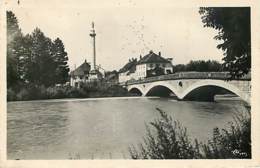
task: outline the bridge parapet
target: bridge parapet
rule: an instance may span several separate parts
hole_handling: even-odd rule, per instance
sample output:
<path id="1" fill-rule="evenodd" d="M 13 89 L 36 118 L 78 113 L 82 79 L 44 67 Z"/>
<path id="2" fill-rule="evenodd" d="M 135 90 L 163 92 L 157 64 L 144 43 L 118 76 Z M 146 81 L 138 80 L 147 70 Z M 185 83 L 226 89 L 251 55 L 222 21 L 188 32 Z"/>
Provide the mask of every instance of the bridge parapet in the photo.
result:
<path id="1" fill-rule="evenodd" d="M 145 79 L 127 81 L 125 84 L 126 85 L 131 85 L 136 84 L 153 82 L 158 81 L 172 80 L 187 79 L 211 79 L 226 80 L 230 79 L 230 77 L 229 72 L 179 72 L 177 73 L 164 75 L 152 77 L 144 78 Z M 251 80 L 251 74 L 249 73 L 241 78 L 235 80 Z"/>

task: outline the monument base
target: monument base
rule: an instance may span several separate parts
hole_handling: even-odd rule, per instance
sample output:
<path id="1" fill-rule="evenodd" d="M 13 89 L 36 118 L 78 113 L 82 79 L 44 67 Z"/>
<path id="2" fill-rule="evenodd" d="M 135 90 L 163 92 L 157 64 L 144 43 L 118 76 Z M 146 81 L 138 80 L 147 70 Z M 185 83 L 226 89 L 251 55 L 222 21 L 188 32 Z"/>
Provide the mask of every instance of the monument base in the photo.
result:
<path id="1" fill-rule="evenodd" d="M 91 70 L 89 74 L 89 80 L 101 80 L 102 78 L 102 74 L 97 70 Z"/>

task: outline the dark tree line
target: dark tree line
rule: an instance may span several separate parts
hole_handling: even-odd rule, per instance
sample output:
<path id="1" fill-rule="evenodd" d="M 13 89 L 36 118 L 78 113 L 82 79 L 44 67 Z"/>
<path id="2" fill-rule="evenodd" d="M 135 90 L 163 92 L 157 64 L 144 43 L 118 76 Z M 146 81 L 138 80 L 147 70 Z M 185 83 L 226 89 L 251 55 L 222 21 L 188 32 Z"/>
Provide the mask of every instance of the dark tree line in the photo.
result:
<path id="1" fill-rule="evenodd" d="M 53 86 L 56 84 L 61 84 L 65 83 L 68 79 L 69 75 L 69 68 L 67 63 L 68 57 L 66 52 L 62 41 L 58 38 L 53 41 L 49 38 L 45 36 L 43 32 L 38 28 L 37 28 L 30 34 L 23 35 L 19 27 L 17 19 L 12 11 L 7 11 L 7 87 L 12 88 L 19 87 L 23 85 L 29 85 L 27 84 L 38 86 L 42 85 L 46 87 Z"/>
<path id="2" fill-rule="evenodd" d="M 203 60 L 199 60 L 197 61 L 191 61 L 187 64 L 178 64 L 173 66 L 174 73 L 175 72 L 179 72 L 190 71 L 207 72 L 216 72 L 223 71 L 226 69 L 223 66 L 223 65 L 216 61 L 212 60 L 205 61 Z"/>
<path id="3" fill-rule="evenodd" d="M 224 51 L 224 55 L 223 62 L 224 60 L 224 65 L 230 73 L 233 78 L 238 78 L 246 74 L 251 71 L 251 36 L 250 13 L 250 7 L 202 7 L 199 11 L 204 27 L 209 27 L 218 30 L 218 34 L 213 38 L 224 42 L 216 46 L 218 49 L 222 49 Z"/>

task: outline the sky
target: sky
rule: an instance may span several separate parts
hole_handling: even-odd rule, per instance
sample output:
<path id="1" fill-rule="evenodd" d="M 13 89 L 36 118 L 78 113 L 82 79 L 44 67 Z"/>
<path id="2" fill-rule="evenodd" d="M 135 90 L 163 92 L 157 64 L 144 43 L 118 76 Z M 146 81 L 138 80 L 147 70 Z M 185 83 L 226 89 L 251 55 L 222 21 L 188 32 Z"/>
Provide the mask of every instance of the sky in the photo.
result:
<path id="1" fill-rule="evenodd" d="M 166 3 L 142 3 L 136 0 L 112 0 L 108 1 L 102 0 L 78 0 L 76 3 L 71 0 L 63 0 L 62 3 L 58 0 L 49 1 L 29 0 L 19 0 L 19 6 L 17 0 L 13 0 L 8 6 L 8 10 L 12 10 L 16 16 L 23 33 L 30 33 L 37 27 L 41 29 L 45 35 L 49 37 L 53 40 L 58 37 L 63 41 L 69 60 L 69 65 L 71 70 L 83 63 L 85 59 L 89 62 L 92 62 L 92 46 L 91 39 L 89 35 L 91 28 L 91 22 L 95 22 L 96 38 L 96 48 L 97 64 L 107 70 L 118 70 L 132 58 L 138 58 L 147 54 L 152 50 L 156 53 L 161 52 L 161 55 L 166 58 L 173 58 L 173 64 L 185 64 L 192 60 L 214 60 L 221 61 L 223 56 L 223 52 L 215 47 L 220 42 L 212 39 L 218 32 L 211 28 L 204 28 L 197 7 L 176 6 L 172 5 L 170 1 L 161 1 Z"/>

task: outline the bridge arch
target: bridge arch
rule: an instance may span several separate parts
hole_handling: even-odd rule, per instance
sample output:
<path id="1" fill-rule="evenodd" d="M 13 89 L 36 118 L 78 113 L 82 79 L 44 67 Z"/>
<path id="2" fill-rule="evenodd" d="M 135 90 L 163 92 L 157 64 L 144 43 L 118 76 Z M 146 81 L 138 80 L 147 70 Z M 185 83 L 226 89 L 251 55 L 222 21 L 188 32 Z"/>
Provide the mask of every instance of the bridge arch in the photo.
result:
<path id="1" fill-rule="evenodd" d="M 139 91 L 141 97 L 142 96 L 144 95 L 144 92 L 142 88 L 137 85 L 132 85 L 134 86 L 130 86 L 128 89 L 128 92 L 138 93 Z"/>
<path id="2" fill-rule="evenodd" d="M 242 91 L 236 86 L 233 84 L 229 83 L 225 81 L 219 80 L 202 80 L 194 83 L 182 92 L 179 96 L 180 99 L 184 99 L 185 97 L 186 96 L 194 90 L 204 86 L 214 86 L 226 89 L 227 90 L 232 92 L 238 96 L 245 101 L 249 103 L 250 103 L 249 96 L 248 94 Z"/>
<path id="3" fill-rule="evenodd" d="M 147 96 L 152 89 L 156 87 L 163 87 L 168 89 L 179 98 L 179 93 L 177 89 L 172 85 L 164 81 L 157 81 L 159 82 L 154 82 L 146 88 L 144 94 L 142 95 Z"/>

